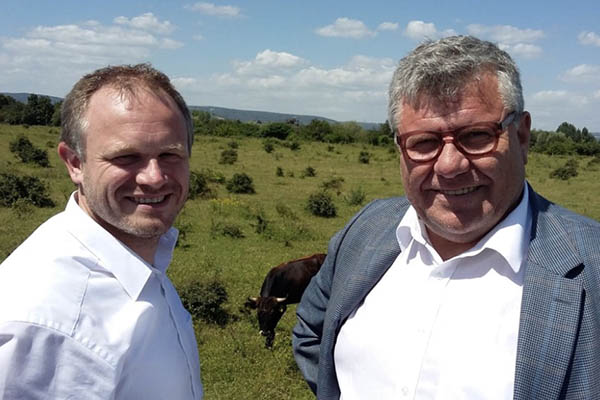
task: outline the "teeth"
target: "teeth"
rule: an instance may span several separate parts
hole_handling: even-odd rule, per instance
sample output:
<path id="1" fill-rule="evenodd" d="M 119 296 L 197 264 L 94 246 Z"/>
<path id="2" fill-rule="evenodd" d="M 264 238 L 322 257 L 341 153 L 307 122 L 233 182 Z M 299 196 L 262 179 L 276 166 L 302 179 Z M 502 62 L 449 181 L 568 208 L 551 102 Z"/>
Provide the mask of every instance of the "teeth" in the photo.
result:
<path id="1" fill-rule="evenodd" d="M 135 201 L 140 204 L 154 204 L 162 202 L 164 200 L 165 196 L 160 196 L 162 197 L 150 198 L 136 198 Z"/>
<path id="2" fill-rule="evenodd" d="M 457 190 L 450 190 L 440 191 L 444 194 L 449 195 L 461 195 L 469 193 L 474 191 L 478 188 L 474 186 L 474 187 L 465 188 Z"/>

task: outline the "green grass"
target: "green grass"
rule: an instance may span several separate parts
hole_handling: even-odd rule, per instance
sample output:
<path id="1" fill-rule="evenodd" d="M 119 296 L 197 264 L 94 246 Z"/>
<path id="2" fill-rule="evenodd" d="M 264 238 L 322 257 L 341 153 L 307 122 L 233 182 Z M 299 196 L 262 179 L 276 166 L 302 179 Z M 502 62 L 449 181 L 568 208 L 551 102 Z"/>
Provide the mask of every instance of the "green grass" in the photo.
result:
<path id="1" fill-rule="evenodd" d="M 244 172 L 252 178 L 256 194 L 231 195 L 222 184 L 211 183 L 215 198 L 189 200 L 176 222 L 183 234 L 168 273 L 177 288 L 192 282 L 209 282 L 216 279 L 225 284 L 229 299 L 225 306 L 232 319 L 223 327 L 196 319 L 195 324 L 207 400 L 222 399 L 314 399 L 296 366 L 291 351 L 291 330 L 295 322 L 295 306 L 290 307 L 277 327 L 274 348 L 270 350 L 264 348 L 264 338 L 259 335 L 255 314 L 246 312 L 242 306 L 247 297 L 258 295 L 264 277 L 270 268 L 282 262 L 317 252 L 326 252 L 328 240 L 361 206 L 348 204 L 347 197 L 360 189 L 366 196 L 365 203 L 373 199 L 403 194 L 397 156 L 387 148 L 359 144 L 335 145 L 331 152 L 328 144 L 303 142 L 297 152 L 278 144 L 270 154 L 264 151 L 262 139 L 236 138 L 238 158 L 232 165 L 219 163 L 221 152 L 229 148 L 231 138 L 196 137 L 191 162 L 192 170 L 200 171 L 208 168 L 230 179 L 234 173 Z M 56 154 L 55 146 L 58 141 L 58 129 L 46 127 L 32 127 L 28 128 L 0 125 L 0 172 L 36 175 L 50 184 L 50 194 L 57 206 L 48 210 L 27 206 L 17 210 L 0 207 L 0 259 L 4 259 L 17 246 L 44 220 L 63 209 L 74 187 Z M 586 169 L 589 158 L 579 158 L 579 175 L 566 182 L 549 178 L 550 172 L 565 163 L 568 158 L 531 154 L 527 170 L 528 179 L 536 190 L 553 201 L 600 221 L 600 167 Z M 8 149 L 8 144 L 20 134 L 24 134 L 37 146 L 48 150 L 51 168 L 42 168 L 20 163 Z M 305 207 L 310 194 L 321 189 L 322 183 L 335 177 L 344 179 L 340 187 L 329 191 L 337 208 L 337 218 L 314 217 Z M 237 225 L 245 236 L 238 238 L 222 235 L 215 226 Z M 358 161 L 361 150 L 370 152 L 369 164 Z M 263 233 L 257 233 L 258 215 L 267 221 Z M 308 166 L 315 169 L 316 177 L 301 177 Z M 277 166 L 283 168 L 283 176 L 276 176 Z M 288 210 L 282 216 L 278 210 Z"/>

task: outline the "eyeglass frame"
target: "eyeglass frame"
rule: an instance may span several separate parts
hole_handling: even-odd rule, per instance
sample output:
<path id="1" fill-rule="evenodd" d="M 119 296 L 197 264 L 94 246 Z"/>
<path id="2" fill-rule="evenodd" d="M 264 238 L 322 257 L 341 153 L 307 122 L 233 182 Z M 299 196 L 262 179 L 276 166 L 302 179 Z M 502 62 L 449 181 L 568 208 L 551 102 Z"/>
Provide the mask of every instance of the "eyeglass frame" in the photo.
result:
<path id="1" fill-rule="evenodd" d="M 437 131 L 417 130 L 395 134 L 395 141 L 407 158 L 416 163 L 426 163 L 437 159 L 441 153 L 445 144 L 452 142 L 459 151 L 466 156 L 484 156 L 490 154 L 496 149 L 500 135 L 507 129 L 507 127 L 517 119 L 519 113 L 516 111 L 511 111 L 504 119 L 499 122 L 493 121 L 484 121 L 475 123 L 444 131 Z M 473 127 L 484 126 L 491 125 L 495 130 L 495 142 L 492 148 L 488 151 L 481 153 L 473 153 L 466 151 L 456 139 L 457 134 L 466 129 Z M 406 140 L 412 136 L 423 133 L 434 134 L 441 137 L 440 146 L 433 156 L 424 160 L 414 160 L 408 153 L 406 146 Z"/>

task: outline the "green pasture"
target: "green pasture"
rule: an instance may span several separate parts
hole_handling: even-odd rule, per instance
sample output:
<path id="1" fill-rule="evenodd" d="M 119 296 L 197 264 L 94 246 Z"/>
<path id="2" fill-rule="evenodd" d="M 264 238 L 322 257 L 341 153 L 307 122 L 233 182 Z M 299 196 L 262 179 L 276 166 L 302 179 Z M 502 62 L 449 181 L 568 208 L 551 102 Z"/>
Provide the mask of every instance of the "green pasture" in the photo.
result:
<path id="1" fill-rule="evenodd" d="M 253 180 L 256 194 L 229 195 L 224 184 L 210 183 L 213 196 L 188 201 L 176 224 L 182 233 L 169 273 L 176 287 L 181 289 L 195 282 L 221 282 L 227 290 L 228 300 L 223 306 L 228 317 L 221 325 L 196 319 L 195 324 L 207 400 L 222 399 L 314 399 L 299 372 L 292 357 L 290 332 L 295 322 L 295 306 L 290 306 L 277 328 L 274 348 L 270 350 L 264 348 L 264 339 L 259 336 L 255 315 L 246 311 L 242 305 L 248 296 L 258 295 L 263 278 L 270 268 L 285 261 L 318 252 L 326 252 L 328 240 L 361 206 L 348 204 L 347 200 L 352 192 L 364 191 L 366 197 L 364 204 L 373 199 L 403 194 L 399 174 L 397 155 L 393 149 L 360 144 L 334 145 L 315 142 L 300 142 L 299 150 L 292 150 L 278 141 L 271 153 L 264 151 L 262 139 L 197 136 L 191 160 L 191 170 L 229 178 L 235 173 L 247 173 Z M 11 208 L 0 208 L 0 260 L 4 259 L 44 220 L 63 209 L 70 194 L 74 188 L 56 154 L 58 128 L 0 125 L 0 173 L 28 174 L 38 176 L 46 182 L 56 207 L 43 209 L 24 204 Z M 587 166 L 591 158 L 579 157 L 579 175 L 566 181 L 549 178 L 550 172 L 565 163 L 568 157 L 531 154 L 527 170 L 527 178 L 536 190 L 553 201 L 600 221 L 600 164 Z M 9 151 L 9 143 L 23 133 L 38 147 L 47 149 L 51 167 L 45 168 L 23 164 Z M 333 218 L 316 217 L 306 210 L 306 203 L 310 194 L 320 189 L 322 184 L 337 179 L 341 186 L 329 190 L 337 209 L 337 216 Z M 237 145 L 238 160 L 232 165 L 219 163 L 221 152 L 232 147 L 233 140 Z M 370 154 L 369 163 L 359 163 L 359 154 L 366 151 Z M 303 176 L 309 166 L 317 172 L 315 177 Z M 235 227 L 243 236 L 226 234 L 228 228 Z M 283 170 L 283 176 L 276 176 L 277 166 Z"/>

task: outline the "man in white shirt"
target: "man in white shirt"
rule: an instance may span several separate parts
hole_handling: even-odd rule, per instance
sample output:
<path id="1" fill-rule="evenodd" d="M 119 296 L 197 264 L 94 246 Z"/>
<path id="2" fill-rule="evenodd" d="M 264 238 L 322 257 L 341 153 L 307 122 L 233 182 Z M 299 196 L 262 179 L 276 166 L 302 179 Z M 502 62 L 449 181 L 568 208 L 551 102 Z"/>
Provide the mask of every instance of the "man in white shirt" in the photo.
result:
<path id="1" fill-rule="evenodd" d="M 423 43 L 401 60 L 390 85 L 389 122 L 395 135 L 406 197 L 375 201 L 365 207 L 331 240 L 326 261 L 306 290 L 297 311 L 298 322 L 292 335 L 296 361 L 318 399 L 584 399 L 600 398 L 600 224 L 554 205 L 539 195 L 524 181 L 532 117 L 524 108 L 519 72 L 510 56 L 492 43 L 468 36 L 457 36 Z"/>
<path id="2" fill-rule="evenodd" d="M 63 212 L 46 221 L 0 265 L 0 399 L 202 399 L 202 389 L 196 341 L 190 315 L 183 307 L 173 286 L 165 274 L 177 239 L 177 230 L 171 227 L 187 196 L 189 179 L 189 159 L 193 137 L 193 126 L 186 104 L 165 75 L 146 64 L 117 66 L 100 69 L 83 77 L 66 97 L 62 107 L 62 129 L 58 152 L 77 188 Z"/>

